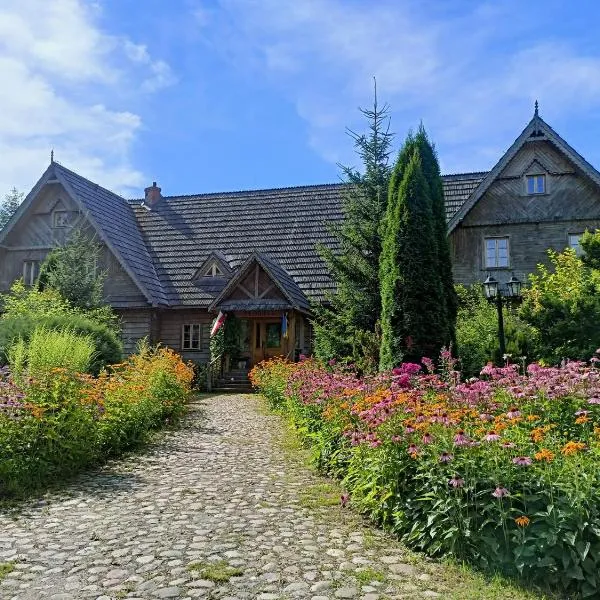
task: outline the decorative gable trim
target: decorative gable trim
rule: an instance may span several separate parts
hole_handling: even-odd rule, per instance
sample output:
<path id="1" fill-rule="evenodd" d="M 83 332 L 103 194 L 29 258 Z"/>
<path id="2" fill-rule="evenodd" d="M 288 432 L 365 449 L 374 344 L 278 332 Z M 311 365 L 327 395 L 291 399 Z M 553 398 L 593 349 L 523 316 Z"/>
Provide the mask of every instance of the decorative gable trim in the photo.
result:
<path id="1" fill-rule="evenodd" d="M 600 189 L 600 173 L 579 154 L 544 121 L 538 114 L 536 109 L 534 116 L 517 139 L 454 215 L 448 225 L 448 234 L 452 233 L 500 175 L 509 163 L 523 147 L 529 141 L 547 140 L 551 143 L 596 184 Z"/>
<path id="2" fill-rule="evenodd" d="M 199 268 L 194 273 L 192 277 L 192 281 L 202 281 L 204 277 L 208 277 L 207 272 L 211 269 L 217 269 L 220 273 L 212 277 L 228 279 L 232 276 L 232 270 L 224 254 L 218 251 L 212 251 Z"/>
<path id="3" fill-rule="evenodd" d="M 286 288 L 275 274 L 268 261 L 258 252 L 254 251 L 241 266 L 237 272 L 224 289 L 210 305 L 209 310 L 214 310 L 238 287 L 242 287 L 241 284 L 250 272 L 252 267 L 261 267 L 267 274 L 273 283 L 270 287 L 255 298 L 260 301 L 275 286 L 282 294 L 291 307 L 302 310 L 305 308 L 300 306 L 294 300 Z M 249 299 L 256 297 L 251 291 L 242 290 L 248 295 Z"/>

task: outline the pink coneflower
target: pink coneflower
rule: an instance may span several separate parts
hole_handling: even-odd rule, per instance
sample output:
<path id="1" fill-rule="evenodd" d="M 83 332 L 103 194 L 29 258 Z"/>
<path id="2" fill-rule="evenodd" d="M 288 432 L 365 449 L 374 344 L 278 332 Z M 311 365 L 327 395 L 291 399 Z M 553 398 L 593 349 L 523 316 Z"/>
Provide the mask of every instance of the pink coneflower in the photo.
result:
<path id="1" fill-rule="evenodd" d="M 350 495 L 347 493 L 343 493 L 340 498 L 340 503 L 342 508 L 346 507 L 350 498 Z"/>
<path id="2" fill-rule="evenodd" d="M 502 447 L 507 449 L 514 448 L 515 446 L 515 444 L 507 441 L 502 443 Z"/>
<path id="3" fill-rule="evenodd" d="M 497 498 L 502 498 L 509 495 L 509 490 L 503 487 L 498 486 L 491 495 Z"/>
<path id="4" fill-rule="evenodd" d="M 448 480 L 448 484 L 455 488 L 461 488 L 463 487 L 465 482 L 464 479 L 454 476 L 454 477 Z"/>
<path id="5" fill-rule="evenodd" d="M 458 446 L 462 446 L 470 444 L 469 443 L 469 441 L 466 435 L 464 430 L 459 430 L 455 436 L 454 437 L 454 444 Z"/>
<path id="6" fill-rule="evenodd" d="M 591 404 L 600 404 L 600 398 L 596 397 L 591 397 L 593 398 L 588 399 L 588 403 Z"/>
<path id="7" fill-rule="evenodd" d="M 488 442 L 493 442 L 498 441 L 501 439 L 499 434 L 495 431 L 491 429 L 488 434 L 484 436 L 484 440 Z"/>
<path id="8" fill-rule="evenodd" d="M 517 418 L 521 416 L 521 413 L 517 408 L 513 407 L 507 412 L 507 416 L 510 420 L 511 419 Z"/>
<path id="9" fill-rule="evenodd" d="M 412 455 L 415 455 L 419 453 L 419 447 L 414 444 L 410 444 L 408 447 L 408 453 Z"/>
<path id="10" fill-rule="evenodd" d="M 588 415 L 590 411 L 582 409 L 575 411 L 575 416 L 586 416 Z"/>
<path id="11" fill-rule="evenodd" d="M 514 458 L 513 458 L 512 462 L 515 464 L 519 466 L 528 466 L 532 464 L 532 459 L 528 456 L 519 456 Z"/>
<path id="12" fill-rule="evenodd" d="M 415 428 L 411 426 L 406 426 L 405 429 L 405 433 L 410 434 L 414 432 L 415 430 Z"/>
<path id="13" fill-rule="evenodd" d="M 402 441 L 402 436 L 396 435 L 395 435 L 391 437 L 391 441 L 395 443 L 398 443 Z"/>
<path id="14" fill-rule="evenodd" d="M 439 461 L 443 463 L 447 463 L 453 460 L 453 455 L 447 452 L 442 452 L 441 457 L 440 455 Z"/>
<path id="15" fill-rule="evenodd" d="M 487 422 L 493 420 L 493 415 L 486 413 L 481 413 L 479 416 L 480 419 Z"/>
<path id="16" fill-rule="evenodd" d="M 425 433 L 422 438 L 422 443 L 425 444 L 429 444 L 433 442 L 433 437 L 431 434 L 427 433 Z"/>
<path id="17" fill-rule="evenodd" d="M 331 359 L 328 361 L 328 365 L 330 366 L 334 366 L 337 363 L 336 359 Z"/>

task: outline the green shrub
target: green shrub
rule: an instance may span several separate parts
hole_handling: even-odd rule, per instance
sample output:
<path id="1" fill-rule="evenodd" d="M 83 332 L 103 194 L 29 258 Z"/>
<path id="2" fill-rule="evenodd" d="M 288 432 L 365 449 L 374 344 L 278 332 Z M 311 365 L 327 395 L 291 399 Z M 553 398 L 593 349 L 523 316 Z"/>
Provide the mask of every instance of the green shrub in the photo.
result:
<path id="1" fill-rule="evenodd" d="M 520 313 L 521 318 L 538 331 L 538 348 L 540 359 L 549 364 L 558 364 L 564 359 L 573 359 L 584 360 L 593 354 L 600 344 L 600 271 L 586 265 L 571 248 L 561 253 L 549 251 L 551 268 L 539 264 L 537 273 L 530 276 L 530 287 L 524 291 L 524 300 Z"/>
<path id="2" fill-rule="evenodd" d="M 36 330 L 41 328 L 51 331 L 70 331 L 78 336 L 88 338 L 93 341 L 94 351 L 88 370 L 96 375 L 104 366 L 117 363 L 122 359 L 123 354 L 122 345 L 118 335 L 107 326 L 77 314 L 51 314 L 39 316 L 29 313 L 14 315 L 5 315 L 0 321 L 0 364 L 6 364 L 8 360 L 8 353 L 10 348 L 17 340 L 21 339 L 27 342 Z"/>
<path id="3" fill-rule="evenodd" d="M 485 299 L 481 285 L 466 287 L 458 284 L 456 288 L 459 301 L 459 306 L 456 329 L 457 351 L 460 361 L 461 374 L 465 377 L 477 376 L 487 363 L 504 364 L 505 358 L 500 356 L 498 336 L 498 319 L 496 306 L 491 304 Z M 515 361 L 521 361 L 523 356 L 530 362 L 538 358 L 536 349 L 537 331 L 519 318 L 517 309 L 504 307 L 504 318 L 506 353 Z"/>
<path id="4" fill-rule="evenodd" d="M 57 368 L 62 368 L 72 372 L 88 372 L 93 361 L 95 352 L 95 344 L 91 337 L 78 335 L 68 330 L 51 330 L 37 327 L 26 341 L 21 338 L 9 348 L 8 356 L 12 374 L 19 380 L 25 374 L 31 377 L 37 377 Z"/>

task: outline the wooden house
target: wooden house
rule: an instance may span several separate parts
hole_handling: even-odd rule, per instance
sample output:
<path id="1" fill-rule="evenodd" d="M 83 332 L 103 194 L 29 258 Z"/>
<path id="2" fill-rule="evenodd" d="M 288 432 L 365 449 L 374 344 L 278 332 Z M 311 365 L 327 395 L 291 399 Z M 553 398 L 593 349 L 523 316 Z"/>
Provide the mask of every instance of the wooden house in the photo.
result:
<path id="1" fill-rule="evenodd" d="M 275 189 L 165 197 L 156 183 L 146 188 L 144 200 L 128 200 L 52 161 L 7 226 L 0 233 L 0 290 L 6 291 L 15 279 L 23 277 L 28 285 L 34 282 L 44 257 L 55 245 L 63 243 L 74 228 L 85 228 L 103 244 L 102 266 L 106 271 L 105 298 L 122 317 L 124 345 L 131 352 L 140 338 L 163 342 L 197 363 L 209 361 L 210 325 L 220 310 L 240 318 L 240 366 L 249 366 L 272 355 L 292 357 L 311 351 L 311 303 L 323 301 L 334 286 L 315 246 L 336 244 L 328 225 L 342 218 L 343 183 Z M 522 279 L 546 258 L 546 249 L 578 248 L 578 239 L 585 229 L 600 227 L 600 174 L 543 121 L 538 110 L 519 137 L 491 171 L 443 176 L 455 281 L 468 284 L 483 281 L 489 272 L 503 282 L 513 273 Z"/>

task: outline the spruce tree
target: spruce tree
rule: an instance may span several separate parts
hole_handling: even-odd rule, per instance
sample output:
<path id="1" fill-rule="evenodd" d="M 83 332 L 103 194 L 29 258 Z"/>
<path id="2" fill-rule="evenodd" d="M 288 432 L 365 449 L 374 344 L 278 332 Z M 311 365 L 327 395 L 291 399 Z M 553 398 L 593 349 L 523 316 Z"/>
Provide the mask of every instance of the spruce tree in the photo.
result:
<path id="1" fill-rule="evenodd" d="M 438 159 L 433 145 L 430 141 L 424 128 L 421 123 L 415 137 L 415 141 L 419 148 L 423 173 L 428 183 L 431 201 L 434 234 L 436 239 L 437 263 L 437 269 L 441 282 L 442 289 L 441 306 L 441 315 L 443 331 L 443 345 L 455 347 L 455 329 L 458 303 L 453 281 L 451 256 L 447 233 L 447 227 L 443 187 Z"/>
<path id="2" fill-rule="evenodd" d="M 4 201 L 0 205 L 0 230 L 6 225 L 18 208 L 22 201 L 24 194 L 13 187 L 9 193 L 5 195 Z"/>
<path id="3" fill-rule="evenodd" d="M 390 183 L 386 214 L 382 225 L 383 245 L 380 264 L 381 298 L 382 305 L 381 322 L 382 336 L 380 354 L 380 368 L 384 370 L 392 368 L 403 361 L 418 361 L 424 356 L 437 356 L 443 342 L 442 287 L 438 271 L 437 247 L 430 186 L 425 176 L 418 138 L 409 135 L 396 163 Z"/>
<path id="4" fill-rule="evenodd" d="M 356 151 L 362 162 L 362 170 L 351 167 L 341 167 L 347 186 L 343 204 L 344 218 L 340 224 L 330 228 L 338 243 L 336 251 L 320 245 L 319 250 L 336 285 L 336 291 L 327 297 L 327 304 L 314 307 L 315 353 L 322 358 L 351 358 L 365 364 L 365 349 L 379 346 L 378 341 L 374 344 L 381 307 L 381 297 L 379 291 L 379 260 L 382 246 L 380 226 L 386 208 L 388 186 L 391 169 L 389 161 L 393 136 L 389 130 L 388 105 L 378 106 L 376 91 L 373 109 L 359 109 L 369 122 L 368 133 L 363 134 L 347 131 L 353 140 Z M 375 368 L 379 359 L 375 357 L 367 357 L 366 363 L 373 362 Z"/>

